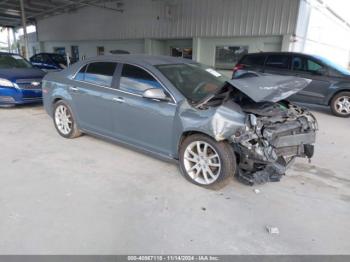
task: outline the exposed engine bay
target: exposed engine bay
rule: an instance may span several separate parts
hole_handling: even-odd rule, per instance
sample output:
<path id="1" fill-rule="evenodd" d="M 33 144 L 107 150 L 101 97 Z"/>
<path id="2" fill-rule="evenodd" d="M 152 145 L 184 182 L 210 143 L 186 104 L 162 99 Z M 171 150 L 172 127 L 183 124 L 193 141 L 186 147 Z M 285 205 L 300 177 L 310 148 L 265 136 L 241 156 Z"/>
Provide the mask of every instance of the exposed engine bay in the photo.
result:
<path id="1" fill-rule="evenodd" d="M 239 180 L 249 185 L 265 183 L 271 181 L 279 181 L 282 175 L 284 175 L 288 167 L 292 164 L 296 157 L 304 157 L 311 159 L 314 153 L 314 146 L 317 128 L 317 121 L 313 115 L 306 109 L 293 104 L 285 100 L 277 102 L 263 101 L 255 101 L 250 97 L 235 87 L 229 84 L 224 87 L 216 94 L 201 101 L 194 106 L 198 109 L 205 110 L 210 107 L 221 107 L 226 104 L 238 104 L 245 115 L 245 124 L 240 127 L 236 128 L 234 134 L 226 140 L 231 142 L 237 157 L 237 175 Z"/>

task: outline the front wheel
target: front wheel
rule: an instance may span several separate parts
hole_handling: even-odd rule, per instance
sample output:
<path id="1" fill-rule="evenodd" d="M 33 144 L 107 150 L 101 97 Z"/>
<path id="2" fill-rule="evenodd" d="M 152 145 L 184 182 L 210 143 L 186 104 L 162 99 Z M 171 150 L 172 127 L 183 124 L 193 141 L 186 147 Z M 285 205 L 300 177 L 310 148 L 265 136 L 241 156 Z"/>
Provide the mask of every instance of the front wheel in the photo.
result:
<path id="1" fill-rule="evenodd" d="M 350 117 L 350 92 L 340 92 L 332 98 L 331 103 L 330 102 L 331 109 L 334 115 L 341 117 Z"/>
<path id="2" fill-rule="evenodd" d="M 236 158 L 233 149 L 229 143 L 224 141 L 218 142 L 208 136 L 201 134 L 195 134 L 185 138 L 180 147 L 179 154 L 180 168 L 183 175 L 187 180 L 197 185 L 208 187 L 223 185 L 230 177 L 233 178 L 236 168 Z"/>
<path id="3" fill-rule="evenodd" d="M 77 126 L 77 124 L 72 113 L 71 109 L 67 103 L 61 100 L 57 102 L 54 106 L 54 113 L 53 118 L 55 127 L 59 134 L 65 138 L 75 138 L 81 135 L 81 133 Z"/>

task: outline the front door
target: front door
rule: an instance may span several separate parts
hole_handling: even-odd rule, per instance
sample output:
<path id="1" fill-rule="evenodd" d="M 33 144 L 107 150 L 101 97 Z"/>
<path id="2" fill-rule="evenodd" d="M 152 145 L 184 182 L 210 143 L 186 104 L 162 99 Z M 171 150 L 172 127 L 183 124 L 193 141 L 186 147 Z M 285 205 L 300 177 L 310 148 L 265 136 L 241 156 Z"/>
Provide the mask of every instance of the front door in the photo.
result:
<path id="1" fill-rule="evenodd" d="M 119 80 L 119 93 L 115 100 L 113 112 L 114 118 L 113 120 L 114 124 L 115 136 L 124 141 L 154 152 L 165 155 L 171 155 L 172 149 L 173 124 L 176 111 L 176 104 L 173 102 L 153 100 L 141 97 L 144 91 L 151 88 L 163 88 L 159 81 L 148 72 L 140 67 L 132 65 L 124 64 L 121 73 Z"/>
<path id="2" fill-rule="evenodd" d="M 71 94 L 75 113 L 77 114 L 78 123 L 80 128 L 103 135 L 109 136 L 113 136 L 112 110 L 114 102 L 113 97 L 114 99 L 116 91 L 114 87 L 114 73 L 117 67 L 117 63 L 111 62 L 93 62 L 83 67 L 77 74 L 72 82 L 72 84 L 69 88 L 69 93 Z"/>
<path id="3" fill-rule="evenodd" d="M 329 87 L 331 84 L 326 67 L 319 62 L 311 58 L 305 56 L 297 55 L 293 55 L 292 61 L 293 75 L 299 77 L 305 78 L 311 80 L 310 84 L 305 88 L 296 94 L 290 97 L 291 100 L 301 102 L 317 104 L 322 104 L 328 91 Z"/>

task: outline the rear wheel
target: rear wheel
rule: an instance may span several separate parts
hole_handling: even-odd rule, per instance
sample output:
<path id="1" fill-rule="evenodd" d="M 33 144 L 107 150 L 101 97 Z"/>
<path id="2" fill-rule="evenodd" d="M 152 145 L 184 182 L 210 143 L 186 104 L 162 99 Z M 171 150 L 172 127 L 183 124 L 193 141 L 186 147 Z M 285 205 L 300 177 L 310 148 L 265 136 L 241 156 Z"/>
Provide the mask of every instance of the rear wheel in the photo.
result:
<path id="1" fill-rule="evenodd" d="M 53 118 L 56 129 L 60 135 L 66 138 L 75 138 L 80 136 L 81 134 L 80 130 L 78 128 L 71 109 L 68 104 L 61 100 L 57 102 L 54 106 L 54 113 Z"/>
<path id="2" fill-rule="evenodd" d="M 224 141 L 218 142 L 208 136 L 201 134 L 197 134 L 186 137 L 180 147 L 179 157 L 180 163 L 180 168 L 183 175 L 190 182 L 201 186 L 210 188 L 216 186 L 221 186 L 225 185 L 229 178 L 234 176 L 236 168 L 236 161 L 234 152 L 230 144 Z"/>
<path id="3" fill-rule="evenodd" d="M 350 92 L 340 92 L 332 98 L 331 103 L 330 102 L 331 109 L 334 115 L 341 117 L 350 117 Z"/>

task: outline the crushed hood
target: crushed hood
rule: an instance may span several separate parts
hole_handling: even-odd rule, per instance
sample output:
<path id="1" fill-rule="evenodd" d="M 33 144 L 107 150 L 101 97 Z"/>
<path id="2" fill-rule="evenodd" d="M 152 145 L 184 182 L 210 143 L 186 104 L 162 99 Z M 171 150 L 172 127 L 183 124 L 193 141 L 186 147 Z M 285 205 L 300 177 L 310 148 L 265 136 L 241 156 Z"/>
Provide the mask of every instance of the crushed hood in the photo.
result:
<path id="1" fill-rule="evenodd" d="M 250 77 L 246 78 L 234 79 L 226 81 L 231 85 L 243 93 L 256 102 L 277 102 L 282 100 L 300 91 L 306 87 L 312 80 L 307 79 L 289 76 L 267 75 L 260 75 L 258 76 Z"/>

